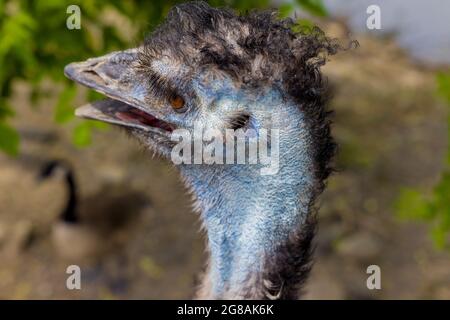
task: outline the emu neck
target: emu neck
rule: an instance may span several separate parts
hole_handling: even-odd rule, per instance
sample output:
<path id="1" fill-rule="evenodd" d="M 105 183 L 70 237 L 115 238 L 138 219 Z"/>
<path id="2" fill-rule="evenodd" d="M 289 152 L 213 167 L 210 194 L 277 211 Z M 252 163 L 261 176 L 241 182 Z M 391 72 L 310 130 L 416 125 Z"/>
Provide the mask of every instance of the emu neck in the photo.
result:
<path id="1" fill-rule="evenodd" d="M 203 222 L 207 232 L 208 245 L 210 260 L 203 290 L 207 293 L 201 298 L 267 298 L 265 293 L 268 285 L 263 276 L 272 271 L 268 269 L 269 261 L 277 255 L 279 249 L 287 242 L 290 235 L 301 227 L 308 214 L 313 183 L 312 166 L 306 144 L 304 128 L 300 123 L 295 132 L 284 130 L 280 135 L 280 168 L 278 174 L 262 176 L 258 167 L 249 165 L 193 165 L 182 167 L 180 171 L 196 197 L 196 209 L 201 212 Z"/>

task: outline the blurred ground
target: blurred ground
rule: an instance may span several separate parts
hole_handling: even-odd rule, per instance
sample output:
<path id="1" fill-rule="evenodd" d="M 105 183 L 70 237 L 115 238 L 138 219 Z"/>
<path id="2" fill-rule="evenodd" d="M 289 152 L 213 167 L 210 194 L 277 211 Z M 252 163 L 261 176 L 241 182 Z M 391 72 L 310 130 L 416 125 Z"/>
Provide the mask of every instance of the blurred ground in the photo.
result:
<path id="1" fill-rule="evenodd" d="M 174 169 L 167 163 L 143 152 L 137 144 L 116 128 L 95 134 L 93 145 L 85 149 L 76 149 L 70 142 L 68 127 L 54 125 L 52 111 L 54 102 L 51 98 L 32 109 L 27 103 L 28 90 L 18 83 L 14 101 L 17 114 L 14 120 L 22 135 L 21 156 L 16 160 L 0 154 L 0 298 L 73 298 L 178 299 L 192 297 L 196 276 L 204 264 L 203 242 L 197 217 L 189 208 L 190 201 Z M 330 179 L 327 190 L 320 199 L 320 220 L 313 273 L 306 288 L 306 299 L 374 298 L 427 298 L 450 299 L 450 253 L 435 251 L 423 225 L 398 221 L 392 213 L 392 202 L 401 186 L 416 186 L 427 190 L 438 180 L 446 145 L 445 107 L 434 99 L 434 71 L 416 65 L 389 39 L 381 40 L 358 37 L 360 49 L 332 58 L 325 71 L 336 91 L 332 105 L 336 112 L 334 134 L 341 147 L 338 163 L 339 172 Z M 120 217 L 121 224 L 112 237 L 104 237 L 102 245 L 112 244 L 115 248 L 99 259 L 74 261 L 59 256 L 51 236 L 55 220 L 65 201 L 65 190 L 61 181 L 56 178 L 39 184 L 36 180 L 38 169 L 45 159 L 65 158 L 73 164 L 87 212 L 93 207 L 120 203 L 124 211 L 131 210 L 135 213 Z M 73 263 L 80 264 L 82 271 L 82 290 L 66 290 L 66 267 Z M 372 264 L 380 265 L 382 272 L 382 291 L 369 291 L 366 287 L 366 267 Z M 346 33 L 339 25 L 330 25 L 329 31 L 341 36 Z M 75 241 L 67 245 L 67 250 L 72 250 L 79 244 Z"/>

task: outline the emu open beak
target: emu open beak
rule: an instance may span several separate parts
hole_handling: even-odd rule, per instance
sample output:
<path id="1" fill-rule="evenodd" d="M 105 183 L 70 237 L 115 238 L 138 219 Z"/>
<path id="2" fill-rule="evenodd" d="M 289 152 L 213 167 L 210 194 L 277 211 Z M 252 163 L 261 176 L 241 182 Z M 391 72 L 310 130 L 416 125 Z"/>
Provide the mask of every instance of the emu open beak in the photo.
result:
<path id="1" fill-rule="evenodd" d="M 126 51 L 114 52 L 101 57 L 89 59 L 83 62 L 72 63 L 66 66 L 64 70 L 65 75 L 76 82 L 103 94 L 111 99 L 94 102 L 81 107 L 76 110 L 75 114 L 80 117 L 98 120 L 114 124 L 150 131 L 162 132 L 173 131 L 174 127 L 170 124 L 161 120 L 150 114 L 148 109 L 144 100 L 146 92 L 145 83 L 142 73 L 137 72 L 136 63 L 138 59 L 138 49 L 131 49 Z"/>

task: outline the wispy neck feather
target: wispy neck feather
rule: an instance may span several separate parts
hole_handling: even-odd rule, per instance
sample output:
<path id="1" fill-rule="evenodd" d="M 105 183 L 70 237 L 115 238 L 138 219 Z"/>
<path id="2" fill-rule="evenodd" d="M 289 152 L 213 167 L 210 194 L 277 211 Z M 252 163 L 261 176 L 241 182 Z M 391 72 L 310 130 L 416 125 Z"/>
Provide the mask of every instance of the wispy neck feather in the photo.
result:
<path id="1" fill-rule="evenodd" d="M 280 129 L 280 155 L 279 172 L 274 175 L 261 175 L 259 166 L 253 165 L 186 165 L 181 167 L 182 175 L 195 195 L 197 208 L 201 213 L 207 235 L 210 260 L 203 290 L 203 298 L 279 298 L 292 293 L 301 280 L 296 273 L 308 270 L 307 263 L 313 228 L 309 214 L 315 186 L 314 165 L 310 147 L 311 142 L 306 124 L 299 118 L 298 122 Z"/>

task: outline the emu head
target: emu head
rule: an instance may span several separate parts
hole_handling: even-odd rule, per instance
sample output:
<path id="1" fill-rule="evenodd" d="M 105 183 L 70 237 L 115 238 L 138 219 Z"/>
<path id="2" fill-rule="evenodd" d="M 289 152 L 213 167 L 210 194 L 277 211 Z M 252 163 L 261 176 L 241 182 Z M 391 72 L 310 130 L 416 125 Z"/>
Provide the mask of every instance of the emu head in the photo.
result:
<path id="1" fill-rule="evenodd" d="M 124 126 L 142 141 L 150 145 L 163 154 L 167 155 L 167 135 L 175 128 L 193 128 L 196 123 L 220 129 L 250 125 L 256 128 L 264 127 L 268 128 L 272 125 L 264 122 L 278 117 L 287 123 L 292 117 L 291 111 L 280 108 L 287 100 L 297 105 L 312 129 L 319 126 L 321 140 L 315 141 L 318 155 L 328 148 L 329 139 L 322 129 L 326 113 L 322 107 L 325 89 L 319 69 L 324 62 L 323 53 L 334 53 L 339 47 L 323 35 L 318 28 L 305 33 L 295 33 L 291 28 L 295 25 L 290 19 L 278 20 L 274 12 L 251 13 L 242 17 L 229 10 L 212 8 L 202 2 L 177 5 L 169 13 L 166 21 L 138 48 L 112 53 L 102 57 L 89 59 L 85 62 L 69 64 L 65 69 L 65 74 L 73 80 L 106 95 L 113 100 L 102 101 L 77 110 L 77 115 Z M 283 114 L 277 117 L 267 117 L 275 114 Z"/>
<path id="2" fill-rule="evenodd" d="M 116 124 L 125 128 L 147 146 L 165 157 L 169 157 L 174 143 L 170 134 L 176 129 L 194 130 L 196 126 L 221 130 L 242 128 L 256 130 L 275 128 L 280 129 L 280 174 L 269 178 L 262 178 L 250 167 L 218 165 L 183 168 L 183 176 L 196 195 L 198 208 L 203 214 L 212 257 L 209 281 L 216 283 L 209 289 L 213 297 L 223 297 L 234 290 L 235 296 L 242 297 L 251 295 L 243 283 L 252 278 L 250 269 L 267 274 L 267 265 L 263 256 L 272 255 L 272 262 L 281 266 L 288 260 L 292 262 L 291 269 L 274 271 L 272 279 L 257 277 L 253 281 L 269 287 L 284 277 L 296 279 L 293 288 L 301 281 L 291 274 L 308 270 L 305 266 L 311 236 L 299 234 L 298 230 L 313 230 L 304 226 L 316 196 L 323 188 L 323 182 L 330 172 L 329 161 L 334 152 L 334 144 L 330 136 L 328 113 L 324 107 L 326 89 L 320 71 L 327 54 L 334 54 L 339 46 L 316 28 L 294 32 L 295 24 L 291 19 L 279 20 L 274 12 L 254 12 L 244 15 L 239 15 L 230 10 L 212 8 L 202 1 L 177 5 L 169 13 L 166 21 L 139 47 L 68 65 L 65 70 L 67 76 L 77 82 L 106 95 L 109 99 L 93 103 L 76 110 L 77 115 Z M 300 246 L 289 246 L 288 239 L 304 239 Z M 282 246 L 284 259 L 273 257 Z M 263 297 L 264 293 L 259 293 L 253 297 Z"/>

